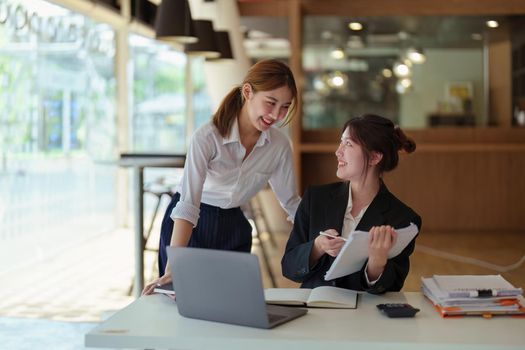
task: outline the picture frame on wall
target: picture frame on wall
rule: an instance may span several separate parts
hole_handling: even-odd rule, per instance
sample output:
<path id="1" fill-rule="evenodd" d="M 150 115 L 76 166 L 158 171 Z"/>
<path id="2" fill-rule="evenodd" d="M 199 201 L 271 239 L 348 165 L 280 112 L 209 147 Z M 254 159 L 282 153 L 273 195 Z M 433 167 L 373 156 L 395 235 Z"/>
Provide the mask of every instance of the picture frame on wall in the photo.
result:
<path id="1" fill-rule="evenodd" d="M 469 81 L 459 81 L 455 82 L 450 82 L 446 83 L 445 90 L 445 99 L 451 104 L 457 104 L 457 107 L 455 108 L 462 112 L 466 113 L 470 113 L 472 111 L 473 91 L 473 83 Z"/>

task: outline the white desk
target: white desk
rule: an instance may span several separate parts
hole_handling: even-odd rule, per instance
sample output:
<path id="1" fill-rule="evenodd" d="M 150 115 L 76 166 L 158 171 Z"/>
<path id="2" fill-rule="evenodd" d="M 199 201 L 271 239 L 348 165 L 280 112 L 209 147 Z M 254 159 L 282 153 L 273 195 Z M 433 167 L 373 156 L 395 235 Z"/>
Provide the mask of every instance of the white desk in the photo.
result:
<path id="1" fill-rule="evenodd" d="M 135 269 L 134 292 L 134 296 L 138 298 L 141 294 L 144 283 L 144 276 L 143 257 L 145 241 L 143 232 L 144 222 L 144 194 L 143 190 L 144 186 L 144 168 L 149 167 L 180 167 L 184 167 L 185 159 L 185 155 L 142 154 L 140 153 L 122 153 L 120 157 L 119 166 L 133 168 L 133 173 L 135 190 L 134 201 L 135 255 Z"/>
<path id="2" fill-rule="evenodd" d="M 307 315 L 270 330 L 259 329 L 185 318 L 179 316 L 175 302 L 163 295 L 152 295 L 140 298 L 85 335 L 85 343 L 86 347 L 189 349 L 251 349 L 316 350 L 329 348 L 334 350 L 357 349 L 376 350 L 405 349 L 432 350 L 441 349 L 525 349 L 525 318 L 502 317 L 490 319 L 477 317 L 442 319 L 421 293 L 388 293 L 384 296 L 360 295 L 357 310 L 331 309 L 310 309 Z M 374 305 L 387 302 L 407 302 L 422 310 L 414 318 L 392 319 L 381 314 Z"/>

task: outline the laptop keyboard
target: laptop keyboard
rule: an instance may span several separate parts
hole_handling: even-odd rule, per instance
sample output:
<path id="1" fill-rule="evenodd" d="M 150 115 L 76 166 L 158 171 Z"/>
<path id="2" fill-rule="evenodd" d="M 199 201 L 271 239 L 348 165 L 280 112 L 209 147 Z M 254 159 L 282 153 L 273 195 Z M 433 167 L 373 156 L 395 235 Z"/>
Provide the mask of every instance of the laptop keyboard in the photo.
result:
<path id="1" fill-rule="evenodd" d="M 277 322 L 285 318 L 286 318 L 286 316 L 277 314 L 273 314 L 269 313 L 268 316 L 268 320 L 270 324 L 274 324 L 272 323 Z"/>

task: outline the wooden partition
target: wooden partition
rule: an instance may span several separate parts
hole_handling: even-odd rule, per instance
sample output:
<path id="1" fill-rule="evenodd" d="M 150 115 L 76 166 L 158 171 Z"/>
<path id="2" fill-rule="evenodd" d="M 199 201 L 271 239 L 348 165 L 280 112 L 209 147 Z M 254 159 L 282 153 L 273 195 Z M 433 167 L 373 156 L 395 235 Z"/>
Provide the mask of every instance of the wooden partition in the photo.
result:
<path id="1" fill-rule="evenodd" d="M 402 155 L 397 169 L 385 175 L 385 181 L 390 190 L 412 207 L 423 217 L 423 223 L 425 231 L 518 231 L 525 232 L 524 218 L 525 214 L 525 129 L 497 128 L 461 128 L 433 129 L 406 132 L 417 141 L 417 151 L 409 155 Z M 302 139 L 307 142 L 301 146 L 301 172 L 302 189 L 309 185 L 336 181 L 336 159 L 334 154 L 339 136 L 339 130 L 327 130 L 323 132 L 305 132 Z"/>

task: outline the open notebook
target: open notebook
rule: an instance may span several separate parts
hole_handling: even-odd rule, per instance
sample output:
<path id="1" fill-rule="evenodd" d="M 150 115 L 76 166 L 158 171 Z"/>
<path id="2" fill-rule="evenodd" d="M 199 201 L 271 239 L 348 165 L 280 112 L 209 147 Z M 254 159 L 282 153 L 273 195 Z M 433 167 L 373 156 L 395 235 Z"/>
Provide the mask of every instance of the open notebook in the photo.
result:
<path id="1" fill-rule="evenodd" d="M 357 306 L 357 298 L 358 294 L 356 291 L 330 286 L 321 286 L 313 289 L 301 288 L 271 288 L 265 289 L 265 299 L 267 304 L 288 305 L 297 305 L 310 307 L 331 308 L 346 308 L 355 309 Z"/>

